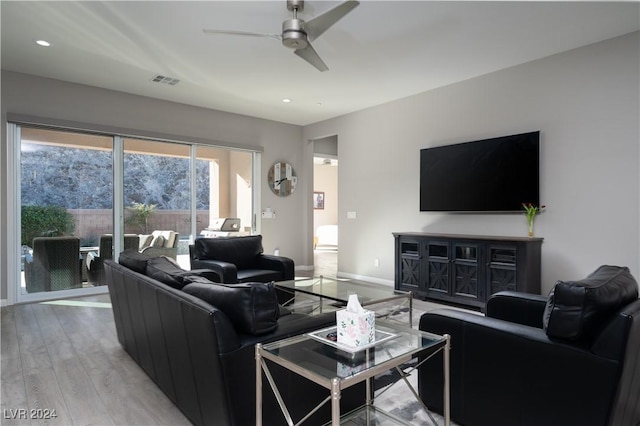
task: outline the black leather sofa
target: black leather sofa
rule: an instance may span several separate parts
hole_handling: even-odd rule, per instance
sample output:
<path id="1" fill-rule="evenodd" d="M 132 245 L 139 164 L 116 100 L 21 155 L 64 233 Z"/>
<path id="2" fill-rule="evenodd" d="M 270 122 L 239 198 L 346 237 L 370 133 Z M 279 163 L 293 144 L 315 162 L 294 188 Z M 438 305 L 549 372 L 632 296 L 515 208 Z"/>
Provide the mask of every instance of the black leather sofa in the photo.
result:
<path id="1" fill-rule="evenodd" d="M 212 271 L 184 271 L 165 258 L 149 258 L 133 250 L 127 250 L 120 255 L 119 263 L 109 260 L 105 261 L 105 271 L 111 299 L 118 339 L 126 351 L 186 416 L 195 425 L 232 425 L 243 426 L 255 424 L 255 344 L 270 342 L 335 324 L 335 314 L 308 316 L 291 312 L 278 305 L 272 284 L 254 283 L 231 285 L 216 284 L 204 279 Z M 298 420 L 327 396 L 329 391 L 314 383 L 275 365 L 270 365 L 271 372 L 294 419 Z M 267 425 L 282 425 L 286 424 L 267 381 L 263 380 L 263 416 Z M 342 413 L 351 410 L 364 403 L 364 389 L 355 386 L 342 393 L 341 404 Z M 326 404 L 304 424 L 323 424 L 330 420 L 330 404 Z"/>
<path id="2" fill-rule="evenodd" d="M 267 255 L 263 253 L 262 238 L 260 234 L 251 236 L 207 238 L 197 238 L 193 245 L 189 246 L 191 269 L 210 269 L 216 271 L 219 277 L 218 282 L 225 283 L 281 281 L 294 279 L 294 262 L 289 258 L 281 256 Z"/>
<path id="3" fill-rule="evenodd" d="M 487 303 L 486 316 L 450 309 L 439 309 L 423 314 L 418 325 L 421 330 L 451 335 L 451 408 L 452 420 L 463 426 L 593 426 L 638 426 L 640 422 L 640 303 L 637 283 L 624 267 L 603 266 L 583 280 L 557 283 L 549 297 L 513 292 L 497 292 Z M 442 413 L 443 401 L 442 355 L 421 365 L 418 378 L 419 393 L 426 405 Z"/>

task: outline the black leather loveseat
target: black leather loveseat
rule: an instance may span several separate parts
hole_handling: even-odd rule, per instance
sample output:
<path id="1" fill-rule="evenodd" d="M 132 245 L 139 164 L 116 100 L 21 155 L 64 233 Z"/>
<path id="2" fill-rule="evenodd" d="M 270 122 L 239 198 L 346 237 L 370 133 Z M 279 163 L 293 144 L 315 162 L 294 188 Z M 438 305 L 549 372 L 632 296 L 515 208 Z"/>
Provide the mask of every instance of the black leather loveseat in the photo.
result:
<path id="1" fill-rule="evenodd" d="M 211 271 L 184 271 L 164 257 L 148 258 L 132 249 L 121 253 L 118 264 L 110 260 L 105 262 L 105 269 L 113 310 L 118 339 L 126 351 L 187 417 L 195 425 L 233 425 L 242 426 L 255 424 L 255 344 L 270 342 L 335 324 L 335 314 L 308 316 L 291 312 L 279 306 L 271 284 L 257 283 L 230 285 L 215 284 L 205 279 Z M 270 370 L 294 419 L 299 419 L 327 396 L 328 390 L 272 364 Z M 267 383 L 263 380 L 263 415 L 269 425 L 287 424 Z M 356 386 L 344 392 L 341 401 L 343 413 L 355 408 L 364 401 L 364 391 Z M 330 405 L 326 405 L 304 424 L 322 424 L 330 420 Z"/>
<path id="2" fill-rule="evenodd" d="M 513 292 L 496 293 L 487 303 L 485 316 L 449 309 L 434 310 L 420 317 L 420 330 L 451 335 L 451 408 L 452 420 L 463 426 L 555 426 L 638 426 L 640 419 L 640 301 L 638 297 L 638 285 L 626 267 L 602 266 L 583 280 L 557 283 L 549 297 Z M 420 395 L 426 405 L 442 413 L 442 360 L 435 357 L 420 367 L 418 380 Z"/>

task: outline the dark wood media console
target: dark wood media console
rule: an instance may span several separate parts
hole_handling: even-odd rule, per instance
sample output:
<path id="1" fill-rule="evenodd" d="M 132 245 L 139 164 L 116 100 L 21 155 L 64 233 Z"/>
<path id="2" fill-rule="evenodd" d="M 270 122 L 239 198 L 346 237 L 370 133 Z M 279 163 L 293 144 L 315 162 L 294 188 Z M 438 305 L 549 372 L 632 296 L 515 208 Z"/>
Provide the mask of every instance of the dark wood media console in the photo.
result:
<path id="1" fill-rule="evenodd" d="M 540 294 L 542 238 L 487 236 L 421 233 L 393 233 L 395 240 L 395 288 L 399 290 L 412 291 L 415 297 L 483 309 L 491 293 L 508 290 Z"/>

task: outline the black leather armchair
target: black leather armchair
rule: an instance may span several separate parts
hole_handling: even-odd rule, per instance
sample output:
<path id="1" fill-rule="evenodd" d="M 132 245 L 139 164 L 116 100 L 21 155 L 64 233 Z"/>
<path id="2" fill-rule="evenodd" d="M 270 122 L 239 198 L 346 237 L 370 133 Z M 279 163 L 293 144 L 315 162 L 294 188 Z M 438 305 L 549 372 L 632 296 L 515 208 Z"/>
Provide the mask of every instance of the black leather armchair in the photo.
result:
<path id="1" fill-rule="evenodd" d="M 218 282 L 225 283 L 256 282 L 264 282 L 290 280 L 294 280 L 294 261 L 286 257 L 263 254 L 262 235 L 252 235 L 254 236 L 206 238 L 198 238 L 193 245 L 189 246 L 191 269 L 210 269 L 216 271 L 219 277 Z"/>
<path id="2" fill-rule="evenodd" d="M 550 297 L 512 292 L 500 292 L 491 297 L 486 306 L 486 316 L 452 309 L 439 309 L 424 314 L 420 320 L 419 329 L 435 333 L 451 335 L 451 419 L 464 426 L 572 425 L 581 426 L 637 426 L 640 421 L 640 303 L 637 284 L 626 268 L 604 266 L 582 281 L 557 283 Z M 443 401 L 442 357 L 438 354 L 420 367 L 418 379 L 420 395 L 426 405 L 442 413 Z"/>

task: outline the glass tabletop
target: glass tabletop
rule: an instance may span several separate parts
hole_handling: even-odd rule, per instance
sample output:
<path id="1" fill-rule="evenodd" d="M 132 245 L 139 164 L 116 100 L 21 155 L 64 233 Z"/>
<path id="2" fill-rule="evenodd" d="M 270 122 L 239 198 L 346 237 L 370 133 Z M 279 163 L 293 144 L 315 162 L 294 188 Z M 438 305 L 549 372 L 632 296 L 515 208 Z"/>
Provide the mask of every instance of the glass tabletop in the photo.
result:
<path id="1" fill-rule="evenodd" d="M 281 288 L 297 291 L 330 299 L 341 302 L 346 302 L 351 294 L 357 294 L 361 304 L 366 304 L 367 302 L 384 300 L 401 296 L 407 296 L 411 292 L 400 291 L 393 288 L 377 284 L 370 283 L 347 279 L 341 279 L 322 277 L 315 277 L 310 279 L 283 281 L 275 282 L 275 285 Z"/>
<path id="2" fill-rule="evenodd" d="M 367 349 L 354 352 L 344 351 L 334 346 L 310 337 L 306 334 L 263 345 L 262 350 L 267 353 L 265 356 L 307 377 L 327 386 L 335 378 L 356 382 L 364 379 L 350 380 L 362 375 L 371 376 L 390 368 L 390 364 L 398 364 L 409 360 L 417 355 L 427 353 L 431 350 L 434 352 L 445 345 L 445 337 L 381 321 L 376 321 L 376 331 L 394 334 L 393 338 L 386 339 L 382 342 Z"/>

